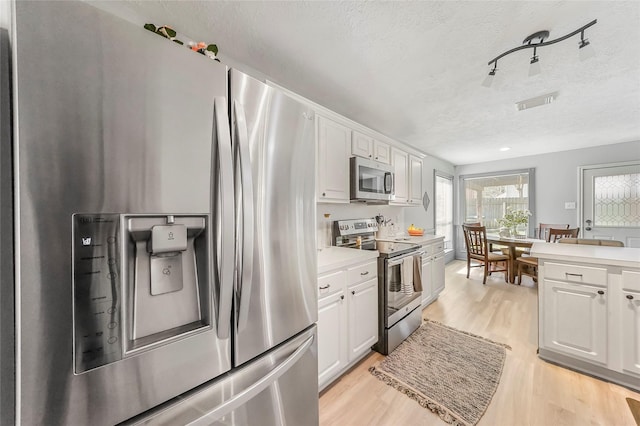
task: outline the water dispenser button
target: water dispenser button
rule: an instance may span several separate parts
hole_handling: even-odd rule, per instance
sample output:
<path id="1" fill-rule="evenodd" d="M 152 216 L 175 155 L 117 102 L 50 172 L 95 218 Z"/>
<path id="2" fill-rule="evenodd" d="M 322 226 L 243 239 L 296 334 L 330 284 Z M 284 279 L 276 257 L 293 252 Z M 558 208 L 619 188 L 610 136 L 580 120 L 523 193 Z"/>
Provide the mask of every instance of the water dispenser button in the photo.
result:
<path id="1" fill-rule="evenodd" d="M 187 248 L 187 228 L 183 225 L 177 225 L 157 225 L 152 227 L 152 234 L 149 243 L 148 251 L 154 254 L 185 251 Z"/>

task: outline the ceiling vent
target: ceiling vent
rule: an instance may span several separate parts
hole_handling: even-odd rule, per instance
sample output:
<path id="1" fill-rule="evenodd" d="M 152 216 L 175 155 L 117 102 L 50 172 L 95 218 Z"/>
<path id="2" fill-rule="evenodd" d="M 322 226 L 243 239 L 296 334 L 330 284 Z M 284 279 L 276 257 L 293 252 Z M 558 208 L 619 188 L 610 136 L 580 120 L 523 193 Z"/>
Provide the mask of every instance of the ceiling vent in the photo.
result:
<path id="1" fill-rule="evenodd" d="M 540 106 L 552 103 L 558 96 L 559 92 L 558 91 L 547 94 L 541 95 L 536 97 L 521 101 L 517 102 L 516 105 L 517 110 L 520 111 Z"/>

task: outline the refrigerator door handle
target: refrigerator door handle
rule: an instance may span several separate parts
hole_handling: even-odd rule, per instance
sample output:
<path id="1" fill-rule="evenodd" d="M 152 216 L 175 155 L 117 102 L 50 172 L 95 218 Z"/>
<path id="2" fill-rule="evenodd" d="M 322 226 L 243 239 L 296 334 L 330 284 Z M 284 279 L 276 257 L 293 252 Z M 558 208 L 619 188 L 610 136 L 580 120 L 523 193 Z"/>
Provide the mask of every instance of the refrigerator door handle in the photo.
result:
<path id="1" fill-rule="evenodd" d="M 211 424 L 211 422 L 220 418 L 243 405 L 261 392 L 277 380 L 291 368 L 305 353 L 313 343 L 314 336 L 310 336 L 285 360 L 266 375 L 230 399 L 204 414 L 203 416 L 187 424 L 187 426 L 203 426 Z"/>
<path id="2" fill-rule="evenodd" d="M 230 131 L 228 123 L 228 115 L 226 98 L 218 97 L 214 99 L 214 116 L 218 155 L 217 155 L 219 167 L 218 175 L 219 183 L 216 189 L 220 193 L 214 196 L 220 204 L 215 211 L 221 222 L 216 224 L 221 242 L 221 250 L 218 254 L 220 263 L 218 267 L 219 293 L 219 300 L 217 324 L 217 333 L 219 338 L 223 339 L 229 337 L 232 304 L 233 298 L 233 278 L 234 262 L 233 258 L 234 236 L 234 216 L 233 163 Z"/>
<path id="3" fill-rule="evenodd" d="M 239 240 L 236 246 L 237 278 L 236 290 L 239 294 L 237 326 L 238 330 L 242 330 L 247 322 L 253 275 L 254 235 L 254 227 L 253 184 L 249 148 L 248 131 L 245 113 L 242 105 L 234 101 L 235 130 L 236 138 L 235 151 L 237 172 L 240 176 L 240 180 L 236 179 L 235 193 L 239 226 L 238 235 Z"/>

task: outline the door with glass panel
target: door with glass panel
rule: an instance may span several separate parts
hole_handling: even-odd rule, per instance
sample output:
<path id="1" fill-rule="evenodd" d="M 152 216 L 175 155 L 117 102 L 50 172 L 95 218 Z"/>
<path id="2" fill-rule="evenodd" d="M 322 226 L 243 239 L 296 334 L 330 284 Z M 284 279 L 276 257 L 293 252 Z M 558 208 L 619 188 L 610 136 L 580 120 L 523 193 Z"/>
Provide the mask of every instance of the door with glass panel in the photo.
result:
<path id="1" fill-rule="evenodd" d="M 640 247 L 640 161 L 623 163 L 580 167 L 581 186 L 582 190 L 581 217 L 581 235 L 585 238 L 621 240 L 628 247 Z"/>

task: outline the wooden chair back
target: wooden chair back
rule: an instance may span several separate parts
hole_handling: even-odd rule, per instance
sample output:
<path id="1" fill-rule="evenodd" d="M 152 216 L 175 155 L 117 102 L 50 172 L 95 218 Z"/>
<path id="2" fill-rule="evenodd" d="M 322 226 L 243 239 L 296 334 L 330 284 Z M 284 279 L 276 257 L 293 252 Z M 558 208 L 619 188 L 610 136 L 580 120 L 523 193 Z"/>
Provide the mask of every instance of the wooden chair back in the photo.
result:
<path id="1" fill-rule="evenodd" d="M 549 229 L 553 228 L 554 229 L 569 229 L 570 225 L 568 224 L 550 224 L 540 223 L 535 238 L 541 239 L 549 242 Z"/>
<path id="2" fill-rule="evenodd" d="M 480 226 L 463 225 L 463 229 L 467 251 L 467 255 L 474 258 L 487 258 L 488 246 L 486 238 L 486 227 Z"/>
<path id="3" fill-rule="evenodd" d="M 564 229 L 560 229 L 550 228 L 548 233 L 548 237 L 547 242 L 556 242 L 561 239 L 566 238 L 577 238 L 579 233 L 579 226 L 578 228 Z"/>
<path id="4" fill-rule="evenodd" d="M 560 243 L 569 244 L 594 245 L 604 246 L 619 247 L 624 247 L 624 243 L 620 241 L 615 240 L 597 239 L 571 238 L 563 238 L 557 241 Z"/>

